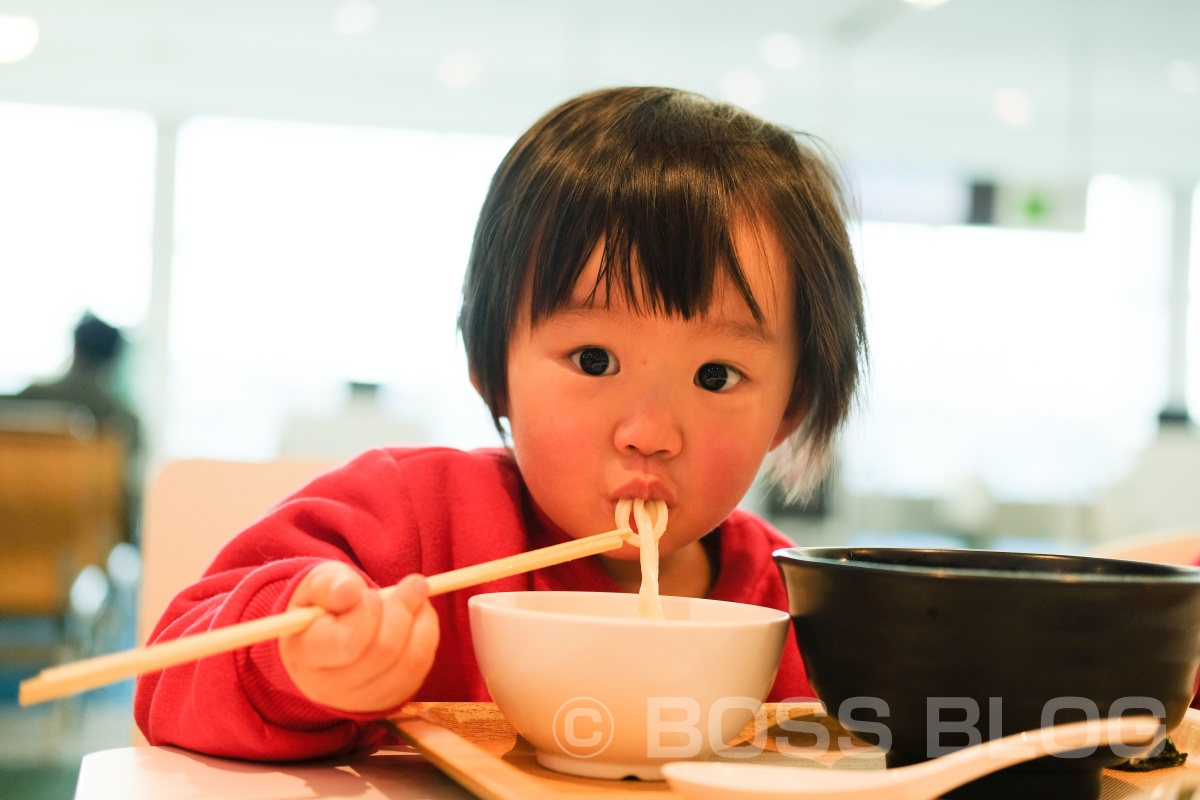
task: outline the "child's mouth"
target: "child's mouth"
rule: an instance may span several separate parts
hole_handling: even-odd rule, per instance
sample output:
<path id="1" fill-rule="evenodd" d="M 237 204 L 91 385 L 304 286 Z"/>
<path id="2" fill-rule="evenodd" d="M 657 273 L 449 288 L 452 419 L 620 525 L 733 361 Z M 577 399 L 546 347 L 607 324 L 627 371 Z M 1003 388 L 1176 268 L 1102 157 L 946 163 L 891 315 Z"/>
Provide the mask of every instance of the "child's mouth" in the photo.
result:
<path id="1" fill-rule="evenodd" d="M 617 501 L 614 516 L 614 521 L 618 529 L 627 529 L 641 535 L 643 526 L 649 531 L 653 531 L 656 539 L 660 538 L 665 527 L 667 512 L 667 503 L 661 500 L 650 500 L 624 498 Z M 641 519 L 643 524 L 639 524 L 639 516 Z"/>

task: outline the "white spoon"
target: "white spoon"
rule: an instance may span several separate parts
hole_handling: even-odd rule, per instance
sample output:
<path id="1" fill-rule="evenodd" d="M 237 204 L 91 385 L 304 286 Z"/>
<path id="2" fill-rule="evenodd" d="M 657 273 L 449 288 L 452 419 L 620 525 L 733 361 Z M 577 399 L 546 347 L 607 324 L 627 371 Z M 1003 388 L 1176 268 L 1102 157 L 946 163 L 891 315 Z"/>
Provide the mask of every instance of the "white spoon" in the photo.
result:
<path id="1" fill-rule="evenodd" d="M 1036 758 L 1113 743 L 1139 748 L 1148 746 L 1163 734 L 1161 720 L 1143 716 L 1076 722 L 1016 734 L 965 748 L 919 764 L 883 770 L 841 770 L 737 763 L 677 761 L 664 764 L 662 771 L 672 789 L 688 800 L 734 800 L 756 798 L 783 798 L 787 800 L 929 800 L 994 771 Z"/>

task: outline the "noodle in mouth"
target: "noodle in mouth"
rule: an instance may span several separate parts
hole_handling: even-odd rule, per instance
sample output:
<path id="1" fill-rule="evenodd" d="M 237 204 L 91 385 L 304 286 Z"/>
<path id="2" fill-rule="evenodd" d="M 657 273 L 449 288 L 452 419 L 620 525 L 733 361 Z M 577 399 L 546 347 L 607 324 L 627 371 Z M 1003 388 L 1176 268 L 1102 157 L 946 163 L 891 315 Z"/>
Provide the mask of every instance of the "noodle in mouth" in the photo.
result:
<path id="1" fill-rule="evenodd" d="M 630 528 L 629 521 L 631 512 L 639 530 L 636 536 L 627 541 L 640 548 L 641 581 L 637 617 L 645 619 L 664 619 L 659 593 L 659 564 L 658 543 L 666 529 L 668 514 L 666 503 L 661 500 L 623 499 L 618 501 L 615 513 L 616 527 L 625 531 Z"/>

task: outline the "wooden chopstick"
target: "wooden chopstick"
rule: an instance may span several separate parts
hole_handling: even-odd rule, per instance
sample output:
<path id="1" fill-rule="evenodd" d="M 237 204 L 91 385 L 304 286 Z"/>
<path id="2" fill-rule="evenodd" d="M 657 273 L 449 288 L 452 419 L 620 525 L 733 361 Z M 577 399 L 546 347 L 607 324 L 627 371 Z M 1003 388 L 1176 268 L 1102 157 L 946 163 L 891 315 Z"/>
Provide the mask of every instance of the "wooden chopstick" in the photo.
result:
<path id="1" fill-rule="evenodd" d="M 318 607 L 310 606 L 169 641 L 44 669 L 36 676 L 20 683 L 19 705 L 27 706 L 93 689 L 135 675 L 158 670 L 302 631 L 328 612 Z M 627 529 L 619 529 L 427 577 L 431 596 L 437 595 L 616 549 L 636 534 Z M 392 586 L 380 590 L 381 595 L 390 595 L 396 588 Z"/>

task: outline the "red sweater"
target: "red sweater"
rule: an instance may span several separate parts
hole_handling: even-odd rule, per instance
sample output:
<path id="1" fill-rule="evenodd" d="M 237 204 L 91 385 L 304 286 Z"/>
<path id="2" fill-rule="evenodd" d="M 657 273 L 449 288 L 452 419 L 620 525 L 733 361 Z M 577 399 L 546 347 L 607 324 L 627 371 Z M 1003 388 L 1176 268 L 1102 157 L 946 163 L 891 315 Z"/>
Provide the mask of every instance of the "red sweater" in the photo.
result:
<path id="1" fill-rule="evenodd" d="M 433 574 L 554 544 L 569 538 L 535 510 L 513 460 L 501 449 L 464 452 L 441 448 L 373 450 L 309 483 L 225 546 L 200 580 L 173 599 L 149 640 L 163 641 L 283 611 L 298 580 L 321 559 L 338 559 L 357 567 L 375 586 L 391 585 L 409 573 Z M 136 688 L 135 720 L 151 744 L 176 745 L 212 754 L 262 760 L 290 760 L 317 757 L 377 745 L 382 732 L 372 721 L 380 715 L 351 715 L 309 701 L 293 684 L 282 665 L 275 641 L 142 676 Z M 431 598 L 440 620 L 441 638 L 433 669 L 413 700 L 490 701 L 476 662 L 469 624 L 467 600 L 476 593 L 521 590 L 620 591 L 595 556 Z M 787 609 L 786 590 L 770 554 L 793 543 L 761 519 L 737 509 L 705 540 L 717 574 L 709 598 Z M 780 669 L 769 699 L 814 698 L 790 627 Z"/>

